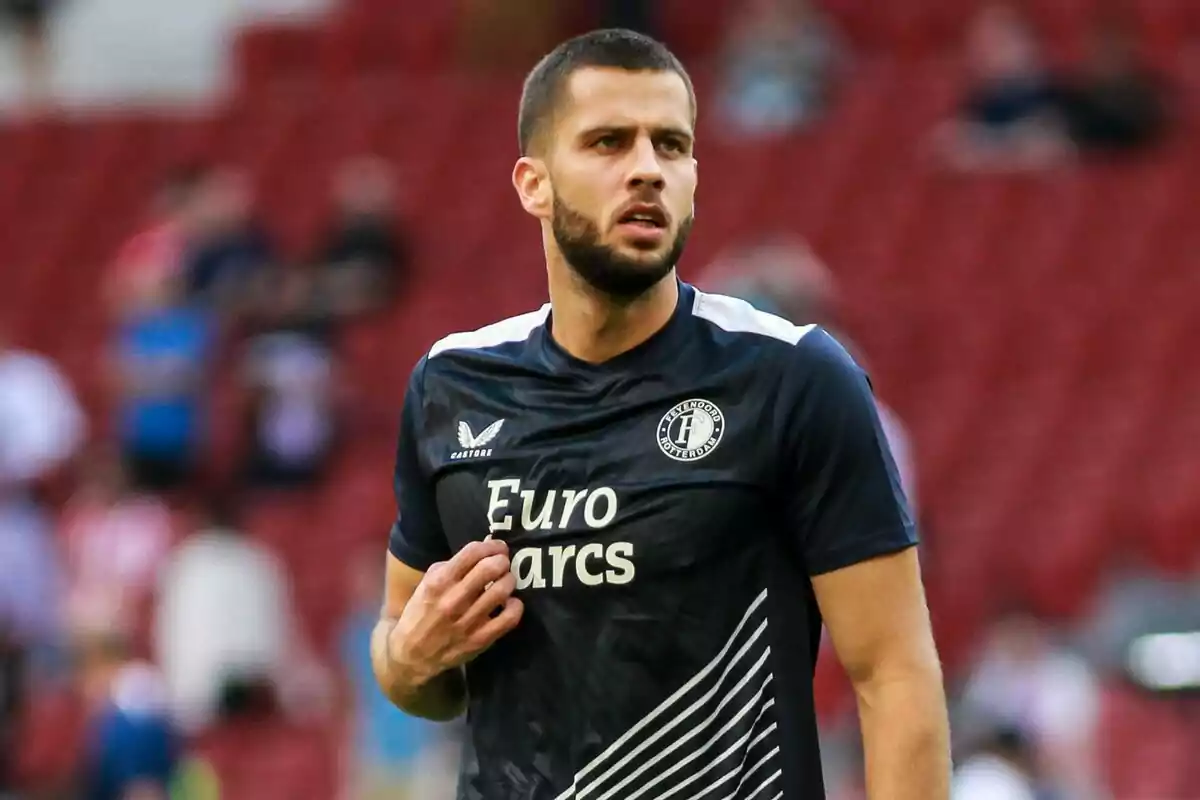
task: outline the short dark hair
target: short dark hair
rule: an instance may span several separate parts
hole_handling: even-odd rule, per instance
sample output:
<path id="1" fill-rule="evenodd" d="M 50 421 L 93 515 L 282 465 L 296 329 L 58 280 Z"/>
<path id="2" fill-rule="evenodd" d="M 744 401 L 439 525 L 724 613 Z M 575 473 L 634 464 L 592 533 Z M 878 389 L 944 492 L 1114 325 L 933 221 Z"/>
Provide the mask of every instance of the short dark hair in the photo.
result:
<path id="1" fill-rule="evenodd" d="M 696 103 L 693 84 L 681 62 L 665 45 L 648 36 L 627 29 L 600 29 L 565 41 L 544 57 L 527 76 L 522 93 L 518 121 L 518 137 L 521 154 L 528 155 L 547 121 L 552 118 L 560 103 L 568 80 L 575 71 L 587 67 L 613 68 L 631 71 L 653 71 L 674 72 L 682 78 L 688 90 L 694 122 Z"/>

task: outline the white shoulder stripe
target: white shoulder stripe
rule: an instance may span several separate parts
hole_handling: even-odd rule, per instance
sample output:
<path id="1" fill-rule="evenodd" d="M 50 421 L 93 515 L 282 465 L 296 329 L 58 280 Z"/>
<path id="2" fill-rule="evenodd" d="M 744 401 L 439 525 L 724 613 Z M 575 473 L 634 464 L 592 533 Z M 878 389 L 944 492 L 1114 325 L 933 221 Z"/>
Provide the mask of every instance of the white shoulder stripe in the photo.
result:
<path id="1" fill-rule="evenodd" d="M 744 332 L 771 337 L 794 345 L 817 326 L 813 325 L 797 326 L 782 318 L 756 309 L 749 303 L 740 299 L 696 290 L 693 311 L 694 316 L 700 317 L 729 332 Z"/>
<path id="2" fill-rule="evenodd" d="M 521 341 L 527 338 L 536 328 L 545 323 L 550 311 L 550 304 L 546 303 L 538 310 L 509 318 L 493 323 L 474 331 L 452 333 L 434 343 L 427 355 L 431 358 L 449 350 L 482 349 L 510 342 Z"/>

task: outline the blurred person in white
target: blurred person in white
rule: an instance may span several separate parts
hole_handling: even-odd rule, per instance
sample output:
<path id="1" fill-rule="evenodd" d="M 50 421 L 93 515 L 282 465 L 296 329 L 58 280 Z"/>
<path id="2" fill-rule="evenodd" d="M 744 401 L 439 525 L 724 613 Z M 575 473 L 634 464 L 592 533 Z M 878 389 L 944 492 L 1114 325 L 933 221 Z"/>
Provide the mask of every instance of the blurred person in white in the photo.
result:
<path id="1" fill-rule="evenodd" d="M 333 196 L 335 212 L 318 257 L 322 270 L 323 297 L 331 312 L 340 316 L 353 316 L 385 307 L 404 289 L 409 265 L 408 243 L 399 221 L 396 208 L 396 186 L 392 168 L 386 161 L 376 157 L 362 156 L 347 161 L 338 169 L 334 179 Z"/>
<path id="2" fill-rule="evenodd" d="M 199 464 L 206 423 L 211 367 L 216 332 L 211 316 L 202 308 L 181 303 L 178 276 L 157 275 L 132 282 L 126 286 L 125 313 L 117 329 L 114 345 L 113 365 L 119 445 L 127 471 L 134 485 L 148 492 L 172 491 L 190 482 Z"/>
<path id="3" fill-rule="evenodd" d="M 241 532 L 234 503 L 222 500 L 211 505 L 206 526 L 188 536 L 171 555 L 161 577 L 153 637 L 155 660 L 162 667 L 176 720 L 188 733 L 204 729 L 215 720 L 222 702 L 234 687 L 270 684 L 286 706 L 291 700 L 308 701 L 325 689 L 313 685 L 324 679 L 312 656 L 295 615 L 290 583 L 284 564 L 272 551 Z"/>
<path id="4" fill-rule="evenodd" d="M 956 768 L 952 784 L 951 800 L 1038 800 L 1034 774 L 1033 754 L 1026 738 L 1020 731 L 1012 728 L 999 728 L 988 733 L 980 746 Z"/>
<path id="5" fill-rule="evenodd" d="M 183 294 L 192 303 L 233 320 L 252 310 L 261 292 L 261 284 L 268 269 L 277 259 L 275 244 L 256 216 L 255 197 L 249 177 L 237 168 L 226 166 L 207 172 L 196 195 L 192 221 L 182 252 Z"/>
<path id="6" fill-rule="evenodd" d="M 964 687 L 959 712 L 963 723 L 961 730 L 968 736 L 973 729 L 1013 728 L 1027 738 L 1035 754 L 1037 771 L 1047 796 L 1067 800 L 1092 800 L 1103 797 L 1097 760 L 1096 739 L 1101 700 L 1099 683 L 1087 661 L 1055 642 L 1039 620 L 1026 614 L 1010 613 L 995 625 Z"/>
<path id="7" fill-rule="evenodd" d="M 0 14 L 13 28 L 18 38 L 18 55 L 21 74 L 23 112 L 32 115 L 36 115 L 48 109 L 52 100 L 52 65 L 50 47 L 49 17 L 58 0 L 0 0 Z"/>
<path id="8" fill-rule="evenodd" d="M 127 637 L 102 626 L 81 633 L 77 646 L 81 692 L 87 708 L 87 725 L 77 797 L 81 800 L 168 800 L 179 771 L 183 744 L 178 731 L 170 719 L 166 688 L 160 672 L 150 663 L 133 657 Z"/>
<path id="9" fill-rule="evenodd" d="M 938 128 L 933 141 L 936 155 L 950 168 L 966 171 L 1003 171 L 1041 169 L 1059 162 L 1072 151 L 1057 101 L 1053 77 L 1046 65 L 1036 33 L 1017 5 L 1010 2 L 988 2 L 979 10 L 967 35 L 966 56 L 969 88 L 956 117 Z"/>
<path id="10" fill-rule="evenodd" d="M 309 485 L 318 480 L 333 448 L 337 429 L 338 398 L 337 363 L 328 325 L 315 314 L 314 283 L 306 270 L 278 270 L 264 299 L 265 307 L 246 343 L 242 375 L 250 396 L 250 448 L 246 467 L 249 483 L 261 488 L 295 488 Z"/>
<path id="11" fill-rule="evenodd" d="M 780 316 L 798 325 L 817 324 L 836 333 L 838 339 L 861 366 L 867 362 L 845 333 L 837 329 L 838 287 L 831 270 L 803 238 L 788 233 L 764 236 L 721 253 L 703 272 L 696 283 L 707 290 L 745 299 L 760 310 Z M 906 494 L 913 510 L 918 512 L 916 471 L 908 433 L 898 415 L 882 401 L 876 398 L 879 415 Z"/>
<path id="12" fill-rule="evenodd" d="M 743 135 L 768 135 L 784 133 L 808 124 L 826 109 L 843 58 L 844 50 L 831 23 L 807 0 L 753 0 L 740 5 L 722 56 L 720 104 L 723 115 L 734 130 Z"/>
<path id="13" fill-rule="evenodd" d="M 68 381 L 50 359 L 10 345 L 4 326 L 0 323 L 0 791 L 4 790 L 7 768 L 3 761 L 14 749 L 7 741 L 22 711 L 27 674 L 37 674 L 61 641 L 61 566 L 52 541 L 50 519 L 36 497 L 38 485 L 76 452 L 85 435 L 86 421 Z"/>
<path id="14" fill-rule="evenodd" d="M 370 659 L 370 637 L 378 618 L 384 575 L 378 561 L 378 548 L 370 547 L 357 552 L 350 560 L 348 572 L 351 606 L 342 628 L 340 641 L 342 666 L 349 683 L 352 731 L 350 744 L 355 764 L 352 792 L 354 800 L 433 800 L 454 797 L 458 749 L 452 733 L 458 727 L 433 723 L 406 714 L 397 708 L 379 691 Z"/>
<path id="15" fill-rule="evenodd" d="M 158 575 L 173 544 L 174 528 L 171 511 L 160 497 L 141 491 L 130 485 L 118 457 L 105 449 L 95 453 L 85 465 L 79 487 L 66 505 L 60 523 L 61 539 L 65 547 L 67 574 L 67 616 L 70 623 L 79 624 L 100 612 L 114 629 L 127 633 L 140 629 L 157 585 Z"/>

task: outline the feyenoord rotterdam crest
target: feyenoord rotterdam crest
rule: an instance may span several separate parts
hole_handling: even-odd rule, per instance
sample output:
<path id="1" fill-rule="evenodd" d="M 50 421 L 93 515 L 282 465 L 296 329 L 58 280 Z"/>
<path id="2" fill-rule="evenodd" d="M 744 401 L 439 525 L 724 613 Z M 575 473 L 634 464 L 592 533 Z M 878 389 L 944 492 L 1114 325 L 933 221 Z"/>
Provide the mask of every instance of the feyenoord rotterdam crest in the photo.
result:
<path id="1" fill-rule="evenodd" d="M 704 458 L 717 447 L 723 436 L 725 421 L 723 414 L 715 404 L 703 399 L 693 399 L 678 404 L 663 416 L 658 426 L 657 435 L 658 444 L 663 453 L 674 460 L 689 462 Z"/>

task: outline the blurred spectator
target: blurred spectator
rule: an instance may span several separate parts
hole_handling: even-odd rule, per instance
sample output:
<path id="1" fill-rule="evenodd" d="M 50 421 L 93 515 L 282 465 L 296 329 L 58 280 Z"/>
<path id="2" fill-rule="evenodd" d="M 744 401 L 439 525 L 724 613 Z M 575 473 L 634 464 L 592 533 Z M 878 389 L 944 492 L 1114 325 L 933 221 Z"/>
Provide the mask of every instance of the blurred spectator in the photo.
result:
<path id="1" fill-rule="evenodd" d="M 127 643 L 119 635 L 93 633 L 84 638 L 80 651 L 80 665 L 84 696 L 89 708 L 89 721 L 83 758 L 84 766 L 79 797 L 85 800 L 167 800 L 179 767 L 182 743 L 170 719 L 165 686 L 161 675 L 151 664 L 132 659 Z"/>
<path id="2" fill-rule="evenodd" d="M 730 33 L 723 58 L 720 104 L 725 118 L 736 132 L 747 135 L 768 135 L 782 133 L 807 124 L 824 111 L 843 55 L 842 47 L 829 21 L 806 0 L 754 0 L 741 6 Z"/>
<path id="3" fill-rule="evenodd" d="M 202 182 L 197 198 L 194 222 L 185 246 L 182 269 L 185 275 L 185 295 L 191 302 L 227 316 L 236 316 L 250 309 L 257 297 L 258 285 L 268 266 L 276 260 L 275 247 L 264 229 L 255 218 L 253 193 L 246 174 L 231 168 L 213 170 Z"/>
<path id="4" fill-rule="evenodd" d="M 334 314 L 348 316 L 379 309 L 394 299 L 406 284 L 409 255 L 404 235 L 398 228 L 394 178 L 389 165 L 381 159 L 363 157 L 346 162 L 338 171 L 334 188 L 335 214 L 321 253 L 323 296 Z"/>
<path id="5" fill-rule="evenodd" d="M 119 443 L 129 476 L 136 487 L 153 492 L 171 490 L 185 483 L 193 474 L 200 454 L 209 386 L 211 353 L 214 347 L 214 330 L 209 316 L 203 310 L 178 303 L 177 279 L 164 278 L 135 284 L 125 306 L 127 313 L 117 333 L 115 364 Z"/>
<path id="6" fill-rule="evenodd" d="M 378 549 L 373 547 L 359 553 L 351 562 L 349 571 L 352 605 L 341 634 L 341 658 L 348 678 L 352 701 L 353 748 L 360 784 L 355 800 L 381 800 L 398 797 L 450 797 L 453 793 L 417 792 L 416 782 L 420 776 L 433 771 L 428 759 L 437 757 L 436 746 L 443 737 L 442 727 L 408 715 L 396 708 L 381 692 L 375 679 L 370 658 L 370 637 L 379 617 L 380 602 L 383 595 L 383 575 Z"/>
<path id="7" fill-rule="evenodd" d="M 318 479 L 333 446 L 337 428 L 336 361 L 328 328 L 314 313 L 314 287 L 309 274 L 299 270 L 278 272 L 275 289 L 268 293 L 266 309 L 247 342 L 243 375 L 251 396 L 250 407 L 251 446 L 247 465 L 248 479 L 255 486 L 280 488 L 306 486 Z"/>
<path id="8" fill-rule="evenodd" d="M 49 17 L 57 0 L 0 0 L 0 11 L 14 27 L 18 38 L 18 51 L 23 87 L 23 101 L 27 111 L 34 114 L 44 111 L 51 100 L 51 68 L 49 32 L 48 27 Z"/>
<path id="9" fill-rule="evenodd" d="M 269 550 L 242 533 L 234 509 L 219 503 L 210 509 L 206 526 L 186 538 L 171 556 L 162 576 L 153 641 L 156 660 L 163 669 L 177 721 L 189 732 L 204 728 L 214 720 L 223 704 L 244 705 L 263 697 L 263 686 L 286 693 L 295 682 L 306 681 L 313 673 L 311 657 L 296 620 L 288 577 L 282 562 Z"/>
<path id="10" fill-rule="evenodd" d="M 1038 758 L 1037 770 L 1046 784 L 1043 788 L 1069 798 L 1095 798 L 1099 771 L 1095 762 L 1095 742 L 1100 706 L 1099 684 L 1087 662 L 1052 641 L 1039 620 L 1014 613 L 996 624 L 966 685 L 962 698 L 960 734 L 970 737 L 974 731 L 1003 727 L 1015 729 L 1028 739 Z"/>
<path id="11" fill-rule="evenodd" d="M 12 495 L 4 496 L 4 489 L 0 485 L 0 792 L 12 778 L 5 773 L 13 767 L 4 761 L 14 751 L 5 743 L 12 740 L 25 710 L 27 694 L 34 676 L 45 676 L 55 660 L 55 651 L 61 643 L 62 576 L 47 516 L 28 499 Z"/>
<path id="12" fill-rule="evenodd" d="M 171 511 L 160 498 L 137 490 L 128 483 L 119 459 L 103 453 L 88 464 L 79 487 L 65 508 L 61 526 L 66 552 L 68 592 L 67 617 L 74 626 L 88 626 L 100 617 L 110 626 L 126 635 L 140 630 L 159 575 L 173 542 L 173 525 Z"/>
<path id="13" fill-rule="evenodd" d="M 1131 33 L 1115 19 L 1104 17 L 1093 26 L 1088 57 L 1079 73 L 1065 81 L 1061 91 L 1063 109 L 1070 136 L 1075 145 L 1086 151 L 1122 150 L 1139 148 L 1151 144 L 1160 137 L 1166 127 L 1167 113 L 1163 85 L 1139 58 Z"/>
<path id="14" fill-rule="evenodd" d="M 0 328 L 0 503 L 7 494 L 16 493 L 24 494 L 35 483 L 47 477 L 74 453 L 85 437 L 87 424 L 69 382 L 52 361 L 37 354 L 10 346 Z"/>
<path id="15" fill-rule="evenodd" d="M 1017 729 L 1001 728 L 989 734 L 984 744 L 955 770 L 951 796 L 953 800 L 1038 800 L 1034 772 L 1034 757 L 1026 737 Z"/>
<path id="16" fill-rule="evenodd" d="M 208 177 L 208 170 L 200 166 L 189 165 L 173 171 L 165 178 L 156 195 L 150 217 L 146 224 L 125 241 L 116 254 L 104 288 L 107 304 L 118 318 L 123 317 L 131 305 L 135 311 L 144 292 L 156 290 L 158 284 L 165 281 L 179 281 L 184 269 L 184 258 L 187 247 L 199 226 L 201 196 Z"/>
<path id="17" fill-rule="evenodd" d="M 742 298 L 762 311 L 780 316 L 798 325 L 815 324 L 825 327 L 849 350 L 861 367 L 869 370 L 864 357 L 845 333 L 837 328 L 838 289 L 832 272 L 803 239 L 792 236 L 766 236 L 746 245 L 738 246 L 718 256 L 696 281 L 704 289 Z M 877 401 L 881 422 L 909 502 L 915 511 L 917 507 L 915 467 L 908 434 L 898 415 L 882 401 Z"/>
<path id="18" fill-rule="evenodd" d="M 939 155 L 949 166 L 963 170 L 1015 170 L 1043 168 L 1057 162 L 1071 151 L 1059 110 L 1053 79 L 1043 59 L 1039 41 L 1029 22 L 1014 3 L 989 1 L 978 13 L 969 33 L 966 48 L 971 87 L 956 119 L 938 129 L 934 143 Z"/>

